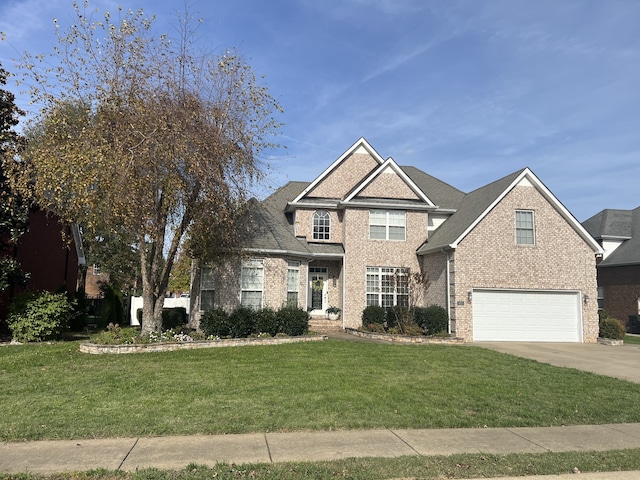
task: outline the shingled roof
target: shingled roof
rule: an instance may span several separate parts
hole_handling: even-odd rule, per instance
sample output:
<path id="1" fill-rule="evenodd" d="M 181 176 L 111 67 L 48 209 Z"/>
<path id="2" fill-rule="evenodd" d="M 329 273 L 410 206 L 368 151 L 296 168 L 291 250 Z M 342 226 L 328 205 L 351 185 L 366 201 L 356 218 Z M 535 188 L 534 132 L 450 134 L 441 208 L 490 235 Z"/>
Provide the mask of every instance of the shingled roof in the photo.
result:
<path id="1" fill-rule="evenodd" d="M 419 254 L 441 249 L 449 247 L 459 240 L 465 231 L 472 226 L 491 205 L 514 181 L 526 169 L 522 169 L 487 185 L 477 189 L 465 195 L 459 204 L 455 213 L 440 226 L 418 250 Z"/>
<path id="2" fill-rule="evenodd" d="M 631 210 L 605 209 L 582 223 L 584 227 L 596 240 L 616 239 L 624 241 L 597 266 L 601 267 L 622 266 L 627 265 L 640 264 L 640 206 L 635 209 Z"/>

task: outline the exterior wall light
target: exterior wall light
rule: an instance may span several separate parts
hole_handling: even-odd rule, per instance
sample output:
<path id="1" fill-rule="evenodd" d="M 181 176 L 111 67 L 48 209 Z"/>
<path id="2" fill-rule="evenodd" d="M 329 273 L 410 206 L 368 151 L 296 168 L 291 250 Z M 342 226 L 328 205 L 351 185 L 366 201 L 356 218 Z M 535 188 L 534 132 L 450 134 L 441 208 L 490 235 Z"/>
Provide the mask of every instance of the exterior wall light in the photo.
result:
<path id="1" fill-rule="evenodd" d="M 584 299 L 584 303 L 586 306 L 589 302 L 589 296 L 585 294 L 583 298 Z"/>
<path id="2" fill-rule="evenodd" d="M 469 291 L 467 295 L 468 304 L 469 303 L 473 302 L 472 301 L 472 291 Z"/>

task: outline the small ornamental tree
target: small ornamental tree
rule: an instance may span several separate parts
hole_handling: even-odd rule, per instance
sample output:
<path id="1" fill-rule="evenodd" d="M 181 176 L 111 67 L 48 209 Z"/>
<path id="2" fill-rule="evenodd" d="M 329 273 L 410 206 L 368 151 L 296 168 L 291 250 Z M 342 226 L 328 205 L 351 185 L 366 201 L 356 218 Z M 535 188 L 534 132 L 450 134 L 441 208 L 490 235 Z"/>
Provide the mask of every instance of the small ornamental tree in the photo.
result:
<path id="1" fill-rule="evenodd" d="M 153 31 L 153 17 L 120 9 L 114 17 L 106 11 L 100 19 L 87 0 L 82 7 L 75 2 L 75 19 L 68 30 L 58 29 L 53 59 L 27 54 L 21 68 L 30 82 L 33 103 L 43 107 L 29 131 L 29 147 L 20 162 L 14 162 L 12 174 L 20 188 L 34 187 L 38 203 L 66 220 L 81 223 L 87 235 L 114 234 L 133 242 L 140 266 L 143 300 L 142 333 L 161 330 L 164 297 L 178 249 L 188 235 L 193 242 L 192 249 L 205 259 L 214 250 L 241 243 L 233 228 L 236 211 L 243 206 L 253 184 L 263 176 L 262 154 L 276 145 L 269 140 L 279 126 L 272 116 L 281 109 L 242 58 L 230 51 L 217 56 L 198 54 L 192 40 L 196 29 L 188 12 L 183 16 L 177 41 Z"/>

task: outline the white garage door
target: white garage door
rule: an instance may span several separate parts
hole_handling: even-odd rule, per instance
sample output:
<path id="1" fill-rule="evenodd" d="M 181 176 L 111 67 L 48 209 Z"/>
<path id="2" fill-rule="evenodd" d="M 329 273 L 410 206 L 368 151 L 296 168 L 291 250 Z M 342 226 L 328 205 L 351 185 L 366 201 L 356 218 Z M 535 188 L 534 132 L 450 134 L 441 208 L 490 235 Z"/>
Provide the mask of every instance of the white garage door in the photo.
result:
<path id="1" fill-rule="evenodd" d="M 579 292 L 545 291 L 474 290 L 472 298 L 473 320 L 473 341 L 482 341 L 582 342 L 580 299 Z"/>

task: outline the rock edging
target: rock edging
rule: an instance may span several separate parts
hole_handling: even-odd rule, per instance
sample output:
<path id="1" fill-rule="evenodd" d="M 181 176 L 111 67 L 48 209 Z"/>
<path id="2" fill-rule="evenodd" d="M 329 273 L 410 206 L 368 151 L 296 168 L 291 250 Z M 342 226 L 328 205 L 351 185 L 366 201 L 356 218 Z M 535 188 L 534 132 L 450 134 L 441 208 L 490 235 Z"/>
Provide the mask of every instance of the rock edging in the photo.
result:
<path id="1" fill-rule="evenodd" d="M 624 345 L 624 341 L 622 340 L 607 338 L 602 337 L 598 337 L 597 342 L 600 344 L 614 346 L 620 346 Z"/>
<path id="2" fill-rule="evenodd" d="M 187 350 L 207 348 L 266 345 L 276 345 L 294 343 L 321 341 L 327 340 L 328 337 L 324 335 L 316 336 L 284 337 L 258 338 L 238 338 L 204 341 L 138 344 L 116 345 L 104 345 L 89 343 L 82 343 L 79 347 L 80 352 L 92 354 L 121 354 L 151 352 L 160 352 L 180 350 Z"/>
<path id="3" fill-rule="evenodd" d="M 412 336 L 362 331 L 357 329 L 344 328 L 345 333 L 359 337 L 385 341 L 392 343 L 428 344 L 442 344 L 447 345 L 464 344 L 465 342 L 463 338 L 453 337 L 438 337 L 416 336 Z"/>

